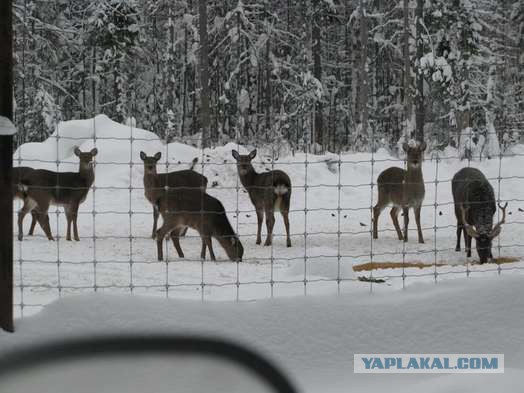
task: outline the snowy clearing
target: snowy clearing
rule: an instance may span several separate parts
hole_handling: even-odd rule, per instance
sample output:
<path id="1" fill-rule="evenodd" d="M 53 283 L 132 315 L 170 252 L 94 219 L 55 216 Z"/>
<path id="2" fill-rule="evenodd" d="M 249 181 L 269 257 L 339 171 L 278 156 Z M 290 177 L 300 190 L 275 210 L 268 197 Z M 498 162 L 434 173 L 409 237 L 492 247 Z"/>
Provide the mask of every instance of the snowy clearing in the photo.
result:
<path id="1" fill-rule="evenodd" d="M 403 162 L 385 152 L 317 155 L 299 153 L 272 161 L 270 151 L 259 150 L 255 165 L 260 172 L 272 168 L 286 170 L 293 184 L 290 218 L 293 248 L 285 248 L 284 226 L 280 215 L 276 217 L 274 247 L 255 246 L 256 217 L 246 192 L 241 188 L 231 151 L 234 147 L 244 155 L 249 149 L 234 144 L 203 150 L 177 143 L 166 145 L 153 133 L 114 122 L 102 114 L 92 119 L 63 122 L 50 138 L 42 143 L 28 143 L 21 146 L 14 155 L 15 164 L 64 171 L 77 171 L 78 161 L 73 154 L 73 146 L 79 146 L 84 152 L 96 145 L 98 149 L 95 186 L 80 208 L 79 227 L 81 242 L 65 242 L 65 217 L 62 209 L 50 208 L 53 235 L 61 236 L 56 242 L 49 242 L 37 226 L 37 236 L 15 244 L 16 304 L 24 304 L 23 315 L 28 315 L 59 296 L 97 291 L 214 300 L 242 300 L 315 293 L 360 292 L 394 290 L 403 287 L 403 272 L 406 286 L 422 281 L 442 280 L 472 276 L 520 273 L 524 263 L 470 265 L 478 258 L 474 250 L 472 261 L 467 261 L 464 252 L 455 252 L 455 224 L 450 181 L 456 171 L 469 163 L 456 159 L 456 151 L 448 148 L 437 161 L 435 153 L 427 153 L 423 168 L 426 185 L 426 194 L 422 215 L 425 244 L 417 244 L 414 218 L 410 220 L 410 241 L 406 244 L 398 241 L 387 210 L 380 216 L 379 239 L 372 242 L 370 206 L 376 202 L 376 187 L 371 187 L 381 171 L 390 166 L 402 166 Z M 161 150 L 160 171 L 186 169 L 194 157 L 199 157 L 198 171 L 209 177 L 208 192 L 222 201 L 233 226 L 240 235 L 245 251 L 243 263 L 228 262 L 224 252 L 215 241 L 218 263 L 199 261 L 200 239 L 193 230 L 180 242 L 187 258 L 179 260 L 171 243 L 166 243 L 168 263 L 157 262 L 156 245 L 150 237 L 152 225 L 152 208 L 143 195 L 143 166 L 138 153 L 142 150 L 151 155 Z M 500 200 L 509 202 L 508 216 L 500 237 L 494 241 L 494 256 L 521 258 L 524 233 L 524 190 L 522 186 L 523 146 L 514 147 L 514 155 L 470 164 L 481 169 L 491 182 Z M 372 261 L 377 262 L 407 262 L 436 264 L 430 268 L 391 269 L 374 271 L 373 277 L 386 279 L 386 284 L 378 285 L 357 281 L 358 277 L 369 273 L 354 273 L 352 266 Z M 25 234 L 31 224 L 29 215 L 25 221 Z"/>
<path id="2" fill-rule="evenodd" d="M 505 275 L 495 280 L 489 277 L 462 278 L 433 284 L 409 280 L 413 284 L 392 296 L 386 292 L 343 294 L 339 296 L 313 296 L 260 300 L 252 302 L 205 302 L 96 294 L 66 297 L 45 307 L 43 312 L 16 322 L 16 334 L 0 333 L 0 353 L 50 340 L 101 334 L 150 333 L 211 335 L 234 340 L 254 348 L 276 362 L 303 392 L 426 392 L 516 393 L 522 391 L 522 375 L 524 367 L 524 350 L 521 337 L 524 320 L 524 288 L 521 277 Z M 383 375 L 353 374 L 353 353 L 503 353 L 505 357 L 505 373 L 494 375 Z"/>

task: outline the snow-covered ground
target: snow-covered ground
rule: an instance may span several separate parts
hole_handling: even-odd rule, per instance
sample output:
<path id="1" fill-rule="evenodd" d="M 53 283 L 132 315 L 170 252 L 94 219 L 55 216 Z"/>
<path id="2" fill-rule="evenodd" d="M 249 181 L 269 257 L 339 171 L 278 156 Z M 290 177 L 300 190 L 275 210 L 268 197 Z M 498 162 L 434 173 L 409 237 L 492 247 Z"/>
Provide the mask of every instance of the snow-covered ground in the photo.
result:
<path id="1" fill-rule="evenodd" d="M 38 227 L 36 236 L 15 244 L 16 271 L 16 302 L 25 304 L 24 316 L 39 309 L 30 305 L 46 304 L 62 295 L 97 291 L 214 300 L 255 299 L 303 294 L 364 293 L 369 291 L 371 284 L 357 281 L 358 277 L 370 273 L 354 273 L 353 265 L 369 261 L 442 263 L 447 265 L 423 269 L 405 269 L 406 285 L 438 279 L 465 278 L 468 270 L 473 278 L 521 273 L 524 262 L 501 265 L 468 265 L 464 253 L 455 253 L 455 226 L 450 181 L 454 173 L 469 163 L 458 161 L 453 150 L 445 151 L 438 161 L 427 154 L 423 167 L 426 184 L 426 197 L 422 217 L 425 244 L 417 244 L 414 219 L 410 220 L 411 238 L 407 245 L 397 240 L 388 211 L 384 211 L 380 219 L 379 239 L 372 242 L 370 208 L 376 199 L 376 187 L 370 187 L 380 172 L 390 166 L 403 166 L 402 162 L 382 150 L 374 154 L 358 153 L 320 156 L 300 153 L 271 162 L 269 152 L 261 149 L 255 161 L 258 170 L 283 169 L 290 175 L 293 185 L 290 219 L 293 247 L 285 248 L 284 228 L 281 218 L 277 217 L 274 247 L 255 246 L 256 217 L 248 197 L 239 182 L 231 149 L 247 150 L 234 144 L 203 150 L 176 143 L 165 145 L 151 132 L 116 123 L 102 115 L 93 119 L 64 122 L 46 142 L 23 144 L 14 155 L 15 165 L 25 165 L 63 171 L 76 171 L 78 164 L 72 148 L 77 145 L 84 151 L 96 146 L 98 150 L 95 187 L 81 207 L 79 221 L 80 242 L 65 242 L 65 216 L 50 209 L 53 233 L 62 236 L 56 243 L 47 241 Z M 157 262 L 156 245 L 150 237 L 152 225 L 152 209 L 143 195 L 143 166 L 138 154 L 142 150 L 149 154 L 162 152 L 159 171 L 186 169 L 194 157 L 201 158 L 197 169 L 208 177 L 210 194 L 220 199 L 225 206 L 230 220 L 240 235 L 245 249 L 244 260 L 239 264 L 230 262 L 215 241 L 218 263 L 199 261 L 200 241 L 197 233 L 190 231 L 181 243 L 187 259 L 178 259 L 171 243 L 167 244 L 168 262 Z M 500 200 L 509 202 L 507 222 L 495 244 L 494 256 L 519 257 L 523 255 L 524 219 L 524 188 L 522 174 L 524 163 L 524 146 L 516 146 L 513 151 L 520 154 L 470 164 L 481 169 L 491 181 Z M 373 291 L 394 291 L 403 286 L 401 269 L 373 271 L 373 277 L 386 278 L 386 284 L 373 284 Z M 26 234 L 30 221 L 29 215 L 25 222 Z"/>
<path id="2" fill-rule="evenodd" d="M 521 393 L 524 370 L 524 349 L 522 338 L 522 327 L 524 323 L 524 287 L 520 276 L 505 274 L 496 279 L 484 276 L 442 281 L 436 284 L 411 280 L 408 288 L 396 291 L 395 296 L 388 292 L 368 293 L 362 290 L 351 294 L 270 299 L 247 302 L 205 302 L 175 299 L 158 299 L 102 294 L 69 296 L 49 305 L 39 314 L 16 322 L 16 334 L 0 333 L 0 354 L 23 347 L 33 347 L 35 343 L 74 337 L 86 337 L 101 334 L 151 333 L 213 335 L 242 343 L 255 348 L 277 363 L 303 392 L 320 393 L 341 392 L 486 393 Z M 353 357 L 354 353 L 504 353 L 505 374 L 430 374 L 374 375 L 353 373 Z M 214 391 L 214 377 L 201 377 L 201 391 Z M 155 386 L 166 386 L 167 381 L 148 380 L 147 390 L 156 391 Z M 125 379 L 126 372 L 116 374 L 116 378 Z M 176 379 L 170 379 L 172 388 L 176 386 Z M 128 381 L 121 381 L 123 388 Z"/>

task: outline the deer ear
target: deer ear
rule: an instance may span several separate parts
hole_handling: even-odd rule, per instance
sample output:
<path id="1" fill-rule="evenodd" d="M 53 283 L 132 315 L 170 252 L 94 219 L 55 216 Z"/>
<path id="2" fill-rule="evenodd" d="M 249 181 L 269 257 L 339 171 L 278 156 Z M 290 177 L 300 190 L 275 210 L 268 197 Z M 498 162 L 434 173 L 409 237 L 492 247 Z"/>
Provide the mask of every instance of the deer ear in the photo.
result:
<path id="1" fill-rule="evenodd" d="M 147 156 L 142 150 L 140 153 L 140 157 L 144 162 L 145 160 L 147 157 Z"/>
<path id="2" fill-rule="evenodd" d="M 154 159 L 157 161 L 159 161 L 161 157 L 161 152 L 157 152 L 154 156 Z"/>
<path id="3" fill-rule="evenodd" d="M 425 151 L 427 147 L 427 146 L 426 142 L 422 142 L 420 145 L 420 147 L 421 151 Z"/>
<path id="4" fill-rule="evenodd" d="M 234 150 L 232 150 L 232 155 L 234 159 L 238 161 L 240 157 L 238 151 Z"/>
<path id="5" fill-rule="evenodd" d="M 90 153 L 92 157 L 93 155 L 93 157 L 96 156 L 98 154 L 98 150 L 97 148 L 93 148 Z"/>
<path id="6" fill-rule="evenodd" d="M 249 153 L 249 156 L 250 160 L 254 159 L 256 157 L 257 151 L 255 148 L 254 150 Z"/>
<path id="7" fill-rule="evenodd" d="M 406 142 L 404 142 L 402 146 L 403 149 L 406 153 L 409 149 L 409 144 Z"/>
<path id="8" fill-rule="evenodd" d="M 76 146 L 74 148 L 74 154 L 79 157 L 81 153 L 80 149 Z"/>

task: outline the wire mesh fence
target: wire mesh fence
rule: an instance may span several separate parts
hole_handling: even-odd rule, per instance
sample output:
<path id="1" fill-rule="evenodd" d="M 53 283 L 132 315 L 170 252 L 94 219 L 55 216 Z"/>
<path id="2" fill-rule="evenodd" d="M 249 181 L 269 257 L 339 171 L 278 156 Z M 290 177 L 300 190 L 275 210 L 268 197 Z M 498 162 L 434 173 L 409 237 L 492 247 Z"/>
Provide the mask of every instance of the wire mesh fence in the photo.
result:
<path id="1" fill-rule="evenodd" d="M 245 300 L 302 294 L 377 291 L 405 287 L 407 283 L 521 270 L 524 187 L 521 166 L 524 160 L 521 117 L 498 113 L 496 132 L 469 129 L 464 135 L 443 131 L 427 149 L 422 167 L 425 189 L 421 221 L 425 244 L 417 244 L 415 221 L 411 221 L 409 242 L 400 241 L 387 210 L 380 217 L 377 240 L 373 235 L 373 209 L 377 202 L 379 174 L 391 166 L 406 168 L 404 153 L 388 154 L 382 139 L 399 140 L 404 114 L 379 110 L 371 114 L 369 134 L 359 135 L 351 97 L 357 94 L 357 78 L 349 66 L 357 43 L 344 23 L 325 26 L 325 71 L 337 76 L 337 83 L 325 86 L 333 98 L 325 105 L 326 135 L 316 138 L 314 84 L 298 87 L 290 82 L 307 74 L 306 44 L 291 48 L 283 38 L 302 43 L 307 37 L 294 32 L 293 14 L 301 21 L 309 13 L 302 4 L 291 2 L 271 15 L 249 1 L 245 9 L 236 8 L 229 22 L 243 39 L 225 41 L 232 35 L 218 31 L 212 43 L 212 133 L 204 137 L 199 130 L 199 88 L 196 62 L 190 49 L 199 45 L 187 5 L 172 14 L 172 6 L 157 5 L 138 17 L 136 10 L 127 10 L 124 28 L 128 22 L 148 31 L 152 41 L 138 41 L 144 52 L 104 46 L 105 31 L 82 1 L 15 1 L 17 87 L 16 123 L 20 131 L 13 165 L 45 169 L 56 172 L 77 172 L 80 165 L 73 148 L 89 153 L 95 147 L 93 184 L 79 189 L 88 191 L 78 210 L 79 241 L 66 239 L 67 214 L 62 203 L 51 199 L 49 222 L 54 241 L 49 241 L 37 224 L 35 236 L 28 236 L 29 214 L 25 221 L 23 240 L 15 244 L 16 283 L 15 294 L 17 315 L 27 315 L 63 295 L 97 292 L 126 293 L 207 300 Z M 200 234 L 191 229 L 179 240 L 186 256 L 179 258 L 169 238 L 163 243 L 164 261 L 157 261 L 157 241 L 152 240 L 153 206 L 145 196 L 143 150 L 149 156 L 162 152 L 156 166 L 159 174 L 190 169 L 207 177 L 207 193 L 219 200 L 244 249 L 243 261 L 231 261 L 214 238 L 217 263 L 201 258 Z M 474 250 L 471 258 L 455 251 L 456 220 L 451 189 L 452 178 L 460 167 L 479 167 L 493 186 L 497 204 L 508 202 L 508 215 L 502 233 L 493 243 L 495 263 L 479 264 Z M 253 163 L 259 174 L 281 169 L 291 178 L 289 211 L 292 247 L 286 247 L 286 232 L 282 218 L 277 211 L 273 242 L 268 247 L 257 243 L 257 212 L 239 176 L 232 149 L 247 153 L 259 147 Z M 374 105 L 379 105 L 378 91 L 394 84 L 386 63 L 374 59 Z M 481 137 L 502 146 L 490 159 L 472 141 Z M 67 44 L 58 69 L 47 69 L 43 66 L 55 65 L 52 52 L 54 41 Z M 56 174 L 56 183 L 32 185 L 32 190 L 48 193 L 64 187 Z M 269 38 L 254 54 L 251 41 L 254 27 Z M 282 115 L 290 91 L 297 96 L 295 117 Z M 473 148 L 466 152 L 444 146 L 462 137 Z M 212 17 L 230 18 L 225 3 L 212 5 Z M 243 109 L 245 89 L 256 90 L 256 104 Z M 269 69 L 277 57 L 288 74 L 288 80 Z M 328 14 L 345 22 L 353 10 L 349 8 Z M 450 118 L 434 116 L 431 121 L 447 131 Z M 65 14 L 73 24 L 62 21 L 56 26 L 49 22 L 54 14 Z M 401 100 L 398 92 L 382 104 L 389 109 Z M 47 77 L 55 70 L 65 80 L 59 85 Z M 373 27 L 387 36 L 399 27 Z M 400 7 L 381 10 L 393 20 Z M 129 68 L 125 77 L 116 72 L 124 61 Z M 389 57 L 375 43 L 376 59 Z M 358 143 L 367 144 L 366 153 L 350 149 Z M 285 58 L 303 59 L 304 64 L 287 64 Z M 267 21 L 262 25 L 248 23 L 249 17 Z M 289 31 L 284 34 L 278 18 L 286 21 Z M 231 53 L 223 59 L 213 57 L 219 51 Z M 122 40 L 135 40 L 133 28 Z M 25 196 L 16 200 L 17 211 L 22 208 Z M 510 73 L 510 56 L 501 67 Z M 165 192 L 187 193 L 187 187 Z M 345 53 L 333 50 L 344 43 Z M 314 154 L 323 140 L 323 153 Z M 120 120 L 117 124 L 99 112 Z M 498 209 L 493 221 L 502 219 Z"/>
<path id="2" fill-rule="evenodd" d="M 523 179 L 519 165 L 524 154 L 513 153 L 488 160 L 462 161 L 454 155 L 427 157 L 422 166 L 426 195 L 422 205 L 422 229 L 426 243 L 416 243 L 416 226 L 412 222 L 409 242 L 399 241 L 389 216 L 384 213 L 379 221 L 378 240 L 373 237 L 373 208 L 377 202 L 377 177 L 383 170 L 392 166 L 405 167 L 405 160 L 393 157 L 384 152 L 316 155 L 305 153 L 274 159 L 270 148 L 261 148 L 253 164 L 259 173 L 279 169 L 288 173 L 292 182 L 290 212 L 292 247 L 286 247 L 285 229 L 277 211 L 274 238 L 270 247 L 256 244 L 256 211 L 237 173 L 237 163 L 231 155 L 232 149 L 247 150 L 236 144 L 206 149 L 198 149 L 175 143 L 163 145 L 158 139 L 135 137 L 142 130 L 114 123 L 103 115 L 92 119 L 60 123 L 52 137 L 42 144 L 20 146 L 14 156 L 15 166 L 45 167 L 58 172 L 75 171 L 79 164 L 72 151 L 77 144 L 83 152 L 97 146 L 94 182 L 78 212 L 80 240 L 65 240 L 66 216 L 63 207 L 52 204 L 49 212 L 54 241 L 49 241 L 38 227 L 33 237 L 25 235 L 15 246 L 16 278 L 16 308 L 22 316 L 61 296 L 89 292 L 121 292 L 209 300 L 243 300 L 279 296 L 402 287 L 409 281 L 423 279 L 436 282 L 450 276 L 458 277 L 491 272 L 498 274 L 523 269 L 519 259 L 522 248 L 519 232 L 523 223 L 519 206 L 524 200 L 520 190 Z M 156 241 L 151 239 L 152 207 L 144 195 L 144 164 L 140 158 L 140 150 L 146 150 L 152 155 L 161 150 L 163 158 L 158 163 L 159 176 L 170 171 L 191 169 L 209 178 L 208 193 L 223 202 L 226 214 L 245 249 L 242 261 L 231 261 L 214 238 L 218 262 L 201 259 L 199 233 L 191 229 L 180 240 L 186 256 L 179 258 L 169 238 L 163 243 L 164 261 L 157 261 Z M 451 178 L 461 167 L 480 167 L 494 188 L 497 203 L 509 202 L 508 216 L 501 235 L 493 243 L 494 263 L 480 264 L 474 250 L 471 259 L 454 250 L 456 222 L 451 191 Z M 93 137 L 69 137 L 80 124 L 90 124 Z M 28 158 L 35 152 L 45 155 L 50 145 L 56 145 L 55 159 Z M 58 182 L 45 187 L 35 186 L 33 190 L 52 192 Z M 126 129 L 130 137 L 105 137 L 98 134 L 124 134 Z M 160 192 L 187 194 L 187 187 Z M 119 152 L 108 144 L 117 143 Z M 501 220 L 498 212 L 493 221 Z M 30 220 L 25 220 L 25 233 Z M 192 157 L 199 158 L 195 166 Z"/>

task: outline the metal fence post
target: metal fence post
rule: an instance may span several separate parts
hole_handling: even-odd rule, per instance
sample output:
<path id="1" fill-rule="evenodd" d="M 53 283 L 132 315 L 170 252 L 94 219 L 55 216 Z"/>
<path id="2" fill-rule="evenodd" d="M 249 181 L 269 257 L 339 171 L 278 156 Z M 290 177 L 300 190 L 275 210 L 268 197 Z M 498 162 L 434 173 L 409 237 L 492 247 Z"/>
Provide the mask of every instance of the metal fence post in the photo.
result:
<path id="1" fill-rule="evenodd" d="M 10 332 L 14 332 L 13 315 L 13 212 L 12 179 L 13 135 L 16 131 L 12 123 L 13 115 L 13 44 L 12 13 L 12 0 L 2 0 L 0 4 L 0 48 L 0 191 L 0 314 L 0 328 Z"/>

